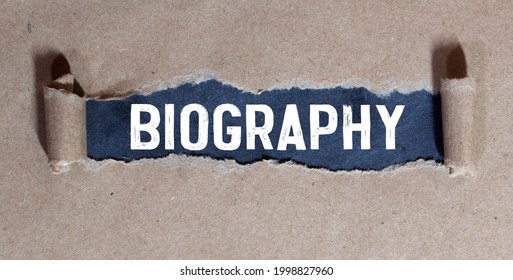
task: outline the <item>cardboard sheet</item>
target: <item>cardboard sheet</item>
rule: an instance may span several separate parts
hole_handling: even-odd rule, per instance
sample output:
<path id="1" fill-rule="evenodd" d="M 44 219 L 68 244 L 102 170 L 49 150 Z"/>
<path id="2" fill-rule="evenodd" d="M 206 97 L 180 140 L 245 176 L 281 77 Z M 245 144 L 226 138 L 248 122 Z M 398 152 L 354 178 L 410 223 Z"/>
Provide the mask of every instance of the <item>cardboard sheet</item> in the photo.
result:
<path id="1" fill-rule="evenodd" d="M 417 259 L 422 258 L 513 258 L 513 186 L 510 108 L 513 76 L 513 34 L 510 30 L 512 3 L 450 2 L 377 3 L 373 1 L 317 2 L 270 1 L 265 3 L 206 1 L 136 3 L 44 2 L 2 2 L 0 57 L 4 66 L 0 71 L 2 101 L 0 181 L 0 258 L 58 259 L 253 258 Z M 73 73 L 73 91 L 84 97 L 121 97 L 144 85 L 158 85 L 208 75 L 248 91 L 299 86 L 328 87 L 338 85 L 361 86 L 378 93 L 442 90 L 442 117 L 455 120 L 451 129 L 458 137 L 443 140 L 453 154 L 446 154 L 447 167 L 415 161 L 399 169 L 367 172 L 332 172 L 289 164 L 277 165 L 267 160 L 249 165 L 198 157 L 175 156 L 158 160 L 140 160 L 130 164 L 113 161 L 102 161 L 54 175 L 48 167 L 48 158 L 52 159 L 52 116 L 45 117 L 45 101 L 54 102 L 50 94 L 45 98 L 43 87 L 67 72 Z M 444 88 L 450 101 L 444 103 Z M 65 141 L 59 147 L 78 143 Z M 69 89 L 70 81 L 61 82 Z"/>

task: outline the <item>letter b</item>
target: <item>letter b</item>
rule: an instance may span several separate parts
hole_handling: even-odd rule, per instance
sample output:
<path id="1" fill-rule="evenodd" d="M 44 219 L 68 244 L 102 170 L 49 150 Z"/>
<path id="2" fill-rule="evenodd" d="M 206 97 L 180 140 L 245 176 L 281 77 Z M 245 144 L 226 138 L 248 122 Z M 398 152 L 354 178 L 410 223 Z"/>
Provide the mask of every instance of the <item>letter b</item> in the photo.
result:
<path id="1" fill-rule="evenodd" d="M 131 109 L 131 122 L 130 137 L 131 141 L 130 146 L 132 150 L 152 150 L 158 147 L 160 140 L 160 135 L 157 129 L 160 122 L 160 115 L 158 110 L 155 106 L 148 104 L 132 104 Z M 150 114 L 150 122 L 143 124 L 140 123 L 140 118 L 141 112 L 146 112 Z M 150 140 L 147 142 L 142 142 L 141 137 L 141 131 L 147 132 L 150 136 Z"/>

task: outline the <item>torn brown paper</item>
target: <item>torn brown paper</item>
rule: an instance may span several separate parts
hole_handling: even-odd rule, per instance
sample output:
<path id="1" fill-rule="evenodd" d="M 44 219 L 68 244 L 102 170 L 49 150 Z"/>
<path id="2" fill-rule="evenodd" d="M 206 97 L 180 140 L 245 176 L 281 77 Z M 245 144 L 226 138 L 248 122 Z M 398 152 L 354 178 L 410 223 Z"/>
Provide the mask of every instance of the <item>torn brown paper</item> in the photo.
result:
<path id="1" fill-rule="evenodd" d="M 444 145 L 444 162 L 449 168 L 452 175 L 457 175 L 472 174 L 475 165 L 474 160 L 475 149 L 473 137 L 474 123 L 474 109 L 475 83 L 474 79 L 470 78 L 464 78 L 462 79 L 442 79 L 441 84 L 442 107 Z"/>
<path id="2" fill-rule="evenodd" d="M 47 147 L 49 164 L 53 172 L 58 173 L 70 170 L 72 164 L 77 163 L 82 163 L 87 157 L 86 128 L 85 99 L 73 93 L 73 76 L 69 74 L 63 76 L 44 88 L 45 114 L 46 123 Z"/>

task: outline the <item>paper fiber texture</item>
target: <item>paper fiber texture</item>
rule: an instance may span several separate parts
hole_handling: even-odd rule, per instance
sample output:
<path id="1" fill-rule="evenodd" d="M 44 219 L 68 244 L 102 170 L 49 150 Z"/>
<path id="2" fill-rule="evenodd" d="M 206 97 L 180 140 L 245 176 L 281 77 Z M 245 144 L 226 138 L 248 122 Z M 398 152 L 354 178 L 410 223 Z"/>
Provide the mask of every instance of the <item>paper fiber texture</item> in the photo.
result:
<path id="1" fill-rule="evenodd" d="M 513 258 L 513 156 L 511 110 L 513 102 L 513 60 L 512 3 L 508 1 L 257 1 L 153 1 L 149 2 L 31 1 L 1 1 L 0 39 L 0 99 L 0 259 L 13 259 L 509 259 Z M 50 170 L 45 114 L 44 87 L 64 74 L 64 57 L 75 80 L 73 88 L 81 88 L 87 99 L 112 96 L 122 99 L 142 86 L 166 83 L 183 77 L 184 83 L 197 81 L 190 76 L 207 73 L 244 91 L 256 93 L 270 89 L 298 86 L 302 88 L 363 87 L 380 95 L 396 91 L 403 94 L 422 89 L 440 93 L 441 79 L 469 77 L 475 80 L 472 134 L 474 166 L 472 175 L 451 176 L 447 165 L 421 161 L 379 171 L 331 171 L 269 160 L 246 164 L 197 156 L 171 155 L 161 159 L 140 159 L 128 163 L 113 160 L 97 161 L 87 159 L 85 168 L 79 165 L 57 175 Z M 466 75 L 451 76 L 448 65 L 458 45 L 464 55 Z"/>

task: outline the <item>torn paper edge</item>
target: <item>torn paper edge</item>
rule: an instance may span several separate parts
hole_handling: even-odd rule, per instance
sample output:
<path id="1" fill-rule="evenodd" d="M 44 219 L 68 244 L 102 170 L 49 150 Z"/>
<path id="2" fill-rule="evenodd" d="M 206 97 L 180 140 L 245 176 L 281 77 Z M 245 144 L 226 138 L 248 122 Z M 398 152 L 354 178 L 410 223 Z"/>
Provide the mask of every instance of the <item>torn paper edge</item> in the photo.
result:
<path id="1" fill-rule="evenodd" d="M 211 165 L 217 166 L 222 165 L 222 169 L 227 173 L 261 164 L 265 164 L 269 167 L 278 168 L 306 168 L 310 171 L 314 171 L 326 174 L 347 174 L 356 175 L 373 174 L 383 176 L 391 176 L 423 167 L 431 168 L 448 173 L 448 169 L 444 164 L 431 160 L 419 159 L 414 161 L 410 161 L 403 164 L 396 164 L 388 166 L 381 170 L 363 170 L 359 169 L 349 170 L 340 170 L 334 171 L 324 168 L 317 167 L 313 168 L 309 168 L 303 164 L 297 163 L 293 161 L 281 162 L 271 159 L 267 159 L 256 161 L 246 164 L 240 164 L 232 159 L 217 159 L 206 156 L 195 156 L 180 154 L 169 154 L 168 156 L 160 158 L 145 158 L 128 162 L 119 161 L 113 159 L 109 159 L 98 161 L 88 158 L 84 163 L 85 169 L 95 171 L 110 166 L 121 164 L 125 166 L 138 166 L 150 163 L 154 163 L 171 166 L 195 165 L 201 162 L 207 161 Z"/>
<path id="2" fill-rule="evenodd" d="M 258 94 L 269 91 L 276 90 L 285 90 L 293 88 L 306 89 L 331 89 L 339 87 L 344 89 L 359 88 L 363 87 L 370 91 L 374 94 L 381 97 L 386 97 L 395 92 L 406 95 L 421 90 L 428 92 L 433 95 L 439 94 L 439 89 L 433 89 L 431 80 L 424 80 L 416 87 L 398 87 L 393 85 L 401 84 L 400 81 L 390 81 L 382 83 L 381 86 L 363 86 L 373 84 L 370 81 L 354 78 L 339 83 L 327 82 L 318 82 L 306 80 L 289 81 L 278 84 L 272 87 L 256 91 L 233 82 L 229 82 L 212 72 L 207 70 L 203 70 L 187 75 L 174 77 L 169 80 L 162 80 L 149 83 L 138 88 L 124 92 L 101 92 L 92 94 L 87 98 L 99 100 L 122 100 L 134 95 L 140 95 L 147 96 L 159 91 L 169 89 L 173 89 L 185 84 L 198 84 L 206 81 L 213 80 L 218 81 L 224 85 L 230 86 L 238 89 L 246 93 L 254 94 Z"/>

